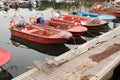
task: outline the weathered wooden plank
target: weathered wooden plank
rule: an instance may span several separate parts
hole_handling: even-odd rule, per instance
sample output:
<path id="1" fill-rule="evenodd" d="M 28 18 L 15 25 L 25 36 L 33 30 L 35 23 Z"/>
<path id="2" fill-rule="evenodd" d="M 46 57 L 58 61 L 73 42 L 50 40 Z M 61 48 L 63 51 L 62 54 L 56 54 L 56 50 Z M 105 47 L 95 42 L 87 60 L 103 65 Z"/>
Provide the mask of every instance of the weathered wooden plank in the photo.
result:
<path id="1" fill-rule="evenodd" d="M 101 70 L 94 76 L 89 80 L 101 80 L 113 69 L 117 66 L 120 61 L 120 51 L 119 52 L 118 51 L 119 55 L 114 58 L 110 63 L 109 62 L 107 66 L 106 66 Z M 96 76 L 97 76 L 97 77 L 96 78 Z"/>

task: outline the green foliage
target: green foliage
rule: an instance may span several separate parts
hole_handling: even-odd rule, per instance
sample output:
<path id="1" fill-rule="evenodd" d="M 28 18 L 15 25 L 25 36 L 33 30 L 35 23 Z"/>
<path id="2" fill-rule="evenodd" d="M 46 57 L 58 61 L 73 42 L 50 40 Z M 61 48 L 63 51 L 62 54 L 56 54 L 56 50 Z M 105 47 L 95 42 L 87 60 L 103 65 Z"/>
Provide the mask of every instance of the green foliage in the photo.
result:
<path id="1" fill-rule="evenodd" d="M 72 4 L 66 3 L 61 3 L 63 2 L 59 3 L 55 3 L 53 0 L 53 2 L 45 1 L 41 1 L 40 10 L 44 10 L 48 8 L 58 9 L 63 10 L 67 10 L 71 8 L 72 7 L 80 8 L 78 7 L 80 6 L 78 2 L 76 2 Z"/>

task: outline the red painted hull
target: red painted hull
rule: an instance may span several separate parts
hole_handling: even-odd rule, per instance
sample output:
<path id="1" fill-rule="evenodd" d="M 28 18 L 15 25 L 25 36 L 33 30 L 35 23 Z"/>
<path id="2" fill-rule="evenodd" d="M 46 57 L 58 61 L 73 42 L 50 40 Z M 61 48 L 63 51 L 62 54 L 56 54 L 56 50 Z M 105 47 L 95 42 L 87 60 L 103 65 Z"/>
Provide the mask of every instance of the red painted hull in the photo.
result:
<path id="1" fill-rule="evenodd" d="M 68 15 L 61 15 L 57 18 L 54 18 L 53 16 L 52 20 L 54 21 L 58 21 L 65 22 L 70 24 L 74 24 L 74 26 L 76 22 L 78 24 L 76 25 L 83 26 L 81 25 L 85 26 L 90 29 L 91 28 L 96 28 L 100 26 L 101 25 L 103 25 L 107 23 L 108 22 L 104 20 L 100 20 L 100 24 L 90 25 L 92 26 L 88 25 L 86 25 L 80 24 L 85 21 L 90 21 L 92 19 L 90 18 L 85 18 L 80 16 Z"/>
<path id="2" fill-rule="evenodd" d="M 53 20 L 46 20 L 46 24 L 50 26 L 52 26 L 58 29 L 67 31 L 71 32 L 74 37 L 78 37 L 82 35 L 86 30 L 87 32 L 87 28 L 86 27 L 81 25 L 77 25 L 69 23 L 62 22 Z"/>
<path id="3" fill-rule="evenodd" d="M 85 32 L 70 32 L 72 33 L 74 37 L 78 37 L 83 36 L 81 35 Z"/>
<path id="4" fill-rule="evenodd" d="M 18 8 L 18 4 L 13 3 L 9 5 L 9 7 L 14 9 Z"/>
<path id="5" fill-rule="evenodd" d="M 53 44 L 57 43 L 66 42 L 68 39 L 67 38 L 55 37 L 52 38 L 51 36 L 51 38 L 46 36 L 40 36 L 32 34 L 28 34 L 30 33 L 20 31 L 10 28 L 11 34 L 15 36 L 16 36 L 27 39 L 28 40 L 40 43 L 49 44 Z"/>
<path id="6" fill-rule="evenodd" d="M 96 10 L 94 9 L 93 8 L 92 12 L 101 14 L 105 14 L 112 15 L 118 17 L 120 17 L 120 9 L 118 8 L 119 9 L 115 8 L 108 8 L 103 10 L 97 9 Z"/>
<path id="7" fill-rule="evenodd" d="M 10 59 L 11 57 L 8 51 L 5 50 L 0 48 L 0 66 L 2 66 L 6 64 Z"/>

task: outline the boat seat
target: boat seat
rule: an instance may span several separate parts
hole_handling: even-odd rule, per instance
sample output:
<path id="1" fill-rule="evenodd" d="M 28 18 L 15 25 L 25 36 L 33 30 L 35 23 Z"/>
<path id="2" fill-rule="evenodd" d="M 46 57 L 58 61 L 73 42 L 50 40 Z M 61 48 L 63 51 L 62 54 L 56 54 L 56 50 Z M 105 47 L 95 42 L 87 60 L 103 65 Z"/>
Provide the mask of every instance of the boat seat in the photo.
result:
<path id="1" fill-rule="evenodd" d="M 30 33 L 38 31 L 38 29 L 31 29 L 33 30 L 28 30 L 27 33 Z"/>

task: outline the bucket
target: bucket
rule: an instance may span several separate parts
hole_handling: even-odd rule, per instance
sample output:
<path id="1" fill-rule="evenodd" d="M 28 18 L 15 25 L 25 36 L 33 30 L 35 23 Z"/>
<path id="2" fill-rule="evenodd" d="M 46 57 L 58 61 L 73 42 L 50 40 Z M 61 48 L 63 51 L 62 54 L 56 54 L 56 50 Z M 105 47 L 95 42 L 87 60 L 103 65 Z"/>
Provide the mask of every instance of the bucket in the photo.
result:
<path id="1" fill-rule="evenodd" d="M 40 18 L 37 18 L 37 23 L 44 24 L 45 22 L 43 18 L 42 17 L 38 17 Z"/>

